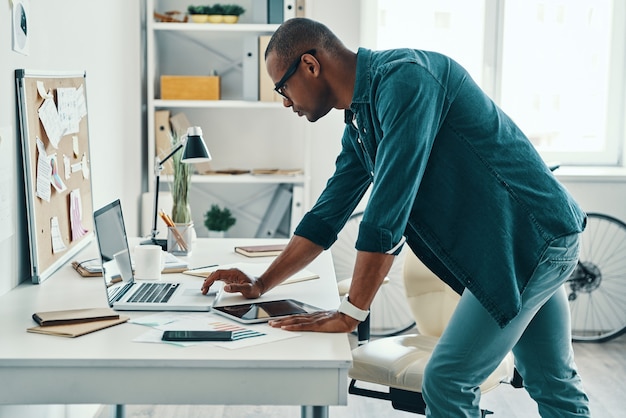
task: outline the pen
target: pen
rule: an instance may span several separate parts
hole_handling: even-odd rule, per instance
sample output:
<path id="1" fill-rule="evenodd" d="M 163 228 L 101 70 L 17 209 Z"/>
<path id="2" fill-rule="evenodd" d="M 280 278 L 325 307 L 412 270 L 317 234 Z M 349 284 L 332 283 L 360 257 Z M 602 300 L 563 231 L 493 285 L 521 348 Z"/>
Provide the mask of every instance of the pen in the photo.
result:
<path id="1" fill-rule="evenodd" d="M 216 264 L 212 264 L 214 265 L 209 265 L 197 267 L 191 268 L 187 270 L 189 271 L 198 270 L 206 268 L 215 267 L 219 266 Z"/>

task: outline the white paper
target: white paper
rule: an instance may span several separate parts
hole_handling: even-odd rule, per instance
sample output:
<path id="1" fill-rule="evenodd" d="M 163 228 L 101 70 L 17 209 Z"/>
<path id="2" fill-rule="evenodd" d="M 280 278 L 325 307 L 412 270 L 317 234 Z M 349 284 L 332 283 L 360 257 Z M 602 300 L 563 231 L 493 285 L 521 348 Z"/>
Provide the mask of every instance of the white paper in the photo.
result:
<path id="1" fill-rule="evenodd" d="M 36 195 L 40 198 L 48 202 L 50 201 L 51 195 L 51 182 L 52 170 L 45 149 L 43 142 L 37 136 L 36 141 L 38 151 L 37 168 L 36 179 L 37 177 Z"/>
<path id="2" fill-rule="evenodd" d="M 75 241 L 85 235 L 89 231 L 83 227 L 82 222 L 82 202 L 79 188 L 71 191 L 70 196 L 70 221 L 72 236 L 72 240 Z"/>
<path id="3" fill-rule="evenodd" d="M 70 158 L 68 156 L 64 155 L 63 154 L 63 158 L 64 176 L 65 180 L 69 180 L 72 172 L 73 172 L 71 168 Z"/>
<path id="4" fill-rule="evenodd" d="M 73 153 L 75 158 L 78 158 L 80 154 L 79 140 L 78 136 L 74 135 L 73 137 L 72 135 L 72 145 Z"/>
<path id="5" fill-rule="evenodd" d="M 81 84 L 76 90 L 75 97 L 75 101 L 78 114 L 80 118 L 81 118 L 87 115 L 86 98 L 85 100 L 84 90 L 84 86 Z"/>
<path id="6" fill-rule="evenodd" d="M 53 185 L 57 192 L 64 192 L 67 188 L 63 180 L 60 172 L 62 165 L 59 165 L 58 159 L 56 154 L 51 154 L 48 158 L 51 169 L 51 184 Z"/>
<path id="7" fill-rule="evenodd" d="M 60 230 L 58 218 L 53 216 L 50 221 L 50 229 L 52 244 L 52 249 L 54 254 L 64 251 L 67 249 L 62 237 Z"/>
<path id="8" fill-rule="evenodd" d="M 43 81 L 38 80 L 36 83 L 37 89 L 40 96 L 45 99 L 49 98 L 53 98 L 53 96 L 51 92 L 46 90 L 45 86 Z"/>
<path id="9" fill-rule="evenodd" d="M 79 106 L 78 102 L 79 96 L 76 88 L 57 88 L 57 105 L 59 117 L 64 129 L 64 134 L 75 133 L 79 133 L 79 125 L 81 117 L 79 113 Z"/>
<path id="10" fill-rule="evenodd" d="M 83 176 L 84 179 L 89 179 L 90 173 L 90 168 L 89 170 L 87 155 L 85 154 L 83 154 L 81 165 Z"/>
<path id="11" fill-rule="evenodd" d="M 47 98 L 40 107 L 38 111 L 39 116 L 50 142 L 54 148 L 58 148 L 58 145 L 64 133 L 64 127 L 61 118 L 60 118 L 55 105 L 53 99 Z"/>
<path id="12" fill-rule="evenodd" d="M 183 272 L 185 274 L 202 277 L 206 277 L 211 273 L 217 270 L 236 268 L 248 275 L 255 277 L 259 276 L 265 272 L 271 263 L 270 262 L 264 263 L 255 263 L 239 262 L 241 263 L 236 263 L 221 265 L 199 269 L 194 269 Z M 302 281 L 311 280 L 319 278 L 319 275 L 306 269 L 302 269 L 297 273 L 293 275 L 280 284 L 283 285 Z"/>
<path id="13" fill-rule="evenodd" d="M 153 329 L 137 337 L 132 341 L 151 343 L 166 343 L 184 347 L 196 345 L 213 345 L 228 349 L 236 349 L 274 342 L 300 336 L 300 334 L 271 327 L 267 324 L 242 325 L 213 314 L 185 314 L 178 316 L 165 313 L 159 313 L 132 320 L 131 322 L 143 325 L 156 324 L 159 325 L 150 325 Z M 232 331 L 235 338 L 241 337 L 235 341 L 217 342 L 163 342 L 161 338 L 164 330 L 206 330 L 213 331 L 228 330 Z"/>

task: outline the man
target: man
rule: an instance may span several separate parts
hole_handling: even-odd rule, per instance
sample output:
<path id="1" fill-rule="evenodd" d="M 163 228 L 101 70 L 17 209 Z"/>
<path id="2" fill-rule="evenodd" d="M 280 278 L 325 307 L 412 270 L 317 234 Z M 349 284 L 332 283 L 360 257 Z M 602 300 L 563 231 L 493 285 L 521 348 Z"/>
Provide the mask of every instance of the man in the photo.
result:
<path id="1" fill-rule="evenodd" d="M 216 280 L 225 281 L 225 291 L 240 292 L 249 299 L 258 297 L 304 267 L 335 241 L 337 235 L 371 183 L 371 192 L 355 244 L 358 251 L 349 296 L 338 309 L 272 321 L 270 325 L 296 331 L 350 332 L 367 316 L 367 309 L 405 241 L 416 255 L 444 281 L 463 296 L 428 365 L 422 387 L 429 417 L 479 416 L 479 386 L 511 349 L 528 391 L 537 402 L 542 417 L 589 417 L 588 402 L 573 360 L 567 299 L 562 285 L 575 266 L 578 253 L 578 235 L 583 229 L 587 218 L 564 188 L 558 183 L 523 133 L 478 87 L 463 68 L 449 58 L 436 53 L 405 49 L 375 52 L 361 47 L 355 55 L 323 24 L 299 17 L 284 22 L 272 37 L 265 54 L 267 70 L 286 106 L 313 123 L 334 108 L 344 109 L 346 125 L 335 172 L 313 208 L 304 217 L 285 250 L 261 277 L 248 277 L 238 270 L 217 271 L 203 283 L 203 293 Z"/>

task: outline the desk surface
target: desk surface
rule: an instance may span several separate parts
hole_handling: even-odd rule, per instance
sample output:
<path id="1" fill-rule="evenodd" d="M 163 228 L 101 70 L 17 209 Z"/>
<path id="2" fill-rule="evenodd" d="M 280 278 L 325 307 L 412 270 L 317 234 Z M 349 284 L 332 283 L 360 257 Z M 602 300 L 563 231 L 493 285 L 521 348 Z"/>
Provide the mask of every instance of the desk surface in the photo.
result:
<path id="1" fill-rule="evenodd" d="M 205 344 L 188 347 L 132 342 L 134 338 L 146 332 L 146 327 L 128 323 L 73 339 L 29 333 L 25 329 L 35 324 L 31 317 L 33 312 L 90 307 L 107 307 L 102 278 L 82 278 L 68 264 L 40 285 L 22 284 L 0 298 L 0 380 L 4 389 L 0 392 L 0 404 L 67 404 L 78 403 L 129 404 L 254 404 L 277 405 L 339 405 L 347 403 L 347 374 L 352 358 L 346 334 L 301 333 L 295 338 L 233 350 Z M 322 308 L 335 308 L 339 302 L 331 256 L 326 251 L 307 268 L 321 275 L 319 279 L 279 286 L 263 297 L 271 298 L 292 297 Z M 234 246 L 278 242 L 273 240 L 227 239 L 198 239 L 188 260 L 191 267 L 239 262 L 269 262 L 268 258 L 247 258 L 233 252 Z M 76 257 L 83 260 L 95 254 L 95 243 Z M 163 277 L 197 281 L 200 287 L 201 278 L 180 274 Z M 143 312 L 126 312 L 132 318 L 148 314 Z"/>

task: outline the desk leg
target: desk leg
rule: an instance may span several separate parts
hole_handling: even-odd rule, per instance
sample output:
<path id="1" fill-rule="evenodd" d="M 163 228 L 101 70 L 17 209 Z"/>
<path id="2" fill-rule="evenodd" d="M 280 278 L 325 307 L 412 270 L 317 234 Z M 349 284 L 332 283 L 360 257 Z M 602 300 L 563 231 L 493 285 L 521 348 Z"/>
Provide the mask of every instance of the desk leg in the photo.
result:
<path id="1" fill-rule="evenodd" d="M 110 409 L 111 413 L 111 418 L 125 418 L 125 405 L 122 405 L 119 404 L 115 405 L 111 405 Z"/>
<path id="2" fill-rule="evenodd" d="M 329 406 L 301 406 L 301 418 L 329 418 Z"/>

